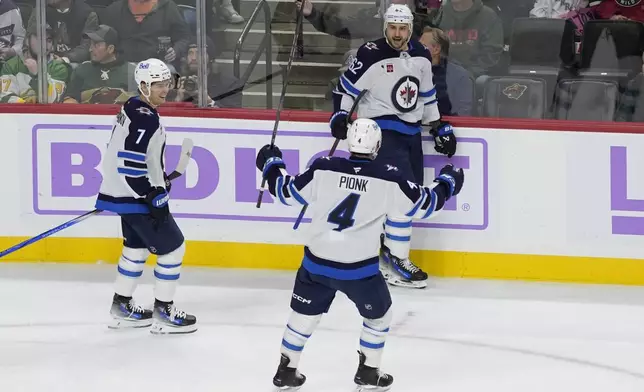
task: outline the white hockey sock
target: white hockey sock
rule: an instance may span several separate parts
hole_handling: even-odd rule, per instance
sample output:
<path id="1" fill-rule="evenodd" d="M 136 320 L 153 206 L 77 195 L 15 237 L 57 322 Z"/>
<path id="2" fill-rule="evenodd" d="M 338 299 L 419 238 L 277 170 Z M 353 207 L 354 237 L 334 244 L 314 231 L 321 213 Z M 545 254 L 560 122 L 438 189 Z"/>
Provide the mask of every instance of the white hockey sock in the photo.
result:
<path id="1" fill-rule="evenodd" d="M 365 365 L 376 368 L 379 368 L 384 347 L 392 317 L 391 307 L 382 318 L 376 319 L 370 319 L 364 318 L 363 328 L 360 339 L 360 348 L 366 357 Z"/>
<path id="2" fill-rule="evenodd" d="M 185 242 L 179 248 L 167 254 L 158 256 L 157 263 L 154 270 L 155 280 L 155 290 L 154 288 L 155 299 L 165 302 L 169 302 L 173 301 L 178 281 L 180 276 L 180 272 L 182 264 L 182 260 L 185 253 Z"/>
<path id="3" fill-rule="evenodd" d="M 150 254 L 150 252 L 146 249 L 137 249 L 124 247 L 118 263 L 117 271 L 118 271 L 114 287 L 115 293 L 127 297 L 132 297 L 133 294 L 139 279 L 142 275 L 145 263 Z"/>
<path id="4" fill-rule="evenodd" d="M 292 311 L 285 330 L 281 346 L 281 353 L 286 355 L 290 360 L 288 367 L 293 368 L 298 368 L 300 357 L 306 343 L 312 334 L 322 318 L 322 314 L 313 316 L 305 315 Z"/>
<path id="5" fill-rule="evenodd" d="M 389 250 L 391 254 L 401 259 L 406 259 L 409 255 L 411 234 L 412 234 L 412 220 L 405 220 L 395 221 L 387 218 L 385 224 L 385 233 L 384 244 Z"/>

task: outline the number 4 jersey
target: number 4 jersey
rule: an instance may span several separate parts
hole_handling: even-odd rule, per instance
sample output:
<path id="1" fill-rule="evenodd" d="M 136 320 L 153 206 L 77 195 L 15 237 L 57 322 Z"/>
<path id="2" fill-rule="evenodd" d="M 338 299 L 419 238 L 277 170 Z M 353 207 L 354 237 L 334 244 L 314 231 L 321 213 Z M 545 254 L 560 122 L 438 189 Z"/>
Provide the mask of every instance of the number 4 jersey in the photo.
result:
<path id="1" fill-rule="evenodd" d="M 125 103 L 115 120 L 112 135 L 103 158 L 103 178 L 96 204 L 96 208 L 121 214 L 148 213 L 149 209 L 144 199 L 152 187 L 164 187 L 164 155 L 166 135 L 156 110 L 138 97 L 132 97 Z"/>
<path id="2" fill-rule="evenodd" d="M 268 173 L 269 191 L 284 204 L 301 207 L 308 204 L 312 217 L 305 249 L 303 267 L 312 273 L 340 280 L 362 279 L 379 273 L 380 235 L 385 227 L 385 243 L 396 257 L 407 258 L 413 219 L 426 219 L 442 208 L 449 194 L 447 186 L 442 184 L 426 187 L 405 180 L 397 167 L 365 160 L 323 157 L 316 160 L 308 170 L 296 176 L 287 175 L 284 170 L 273 170 Z"/>

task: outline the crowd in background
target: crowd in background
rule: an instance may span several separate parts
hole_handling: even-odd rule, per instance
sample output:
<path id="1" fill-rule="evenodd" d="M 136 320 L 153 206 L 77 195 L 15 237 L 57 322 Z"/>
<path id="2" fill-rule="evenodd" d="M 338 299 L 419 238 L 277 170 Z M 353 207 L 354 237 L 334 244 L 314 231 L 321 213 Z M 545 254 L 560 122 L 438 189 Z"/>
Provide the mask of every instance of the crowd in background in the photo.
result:
<path id="1" fill-rule="evenodd" d="M 504 96 L 509 107 L 541 88 L 548 99 L 544 106 L 563 104 L 586 87 L 579 85 L 579 56 L 583 57 L 584 28 L 592 21 L 605 20 L 641 25 L 644 20 L 644 0 L 459 0 L 381 0 L 350 15 L 326 2 L 321 5 L 312 0 L 296 0 L 306 19 L 316 30 L 343 39 L 373 40 L 383 36 L 382 12 L 391 3 L 404 3 L 413 8 L 415 17 L 413 33 L 431 52 L 441 114 L 464 116 L 490 114 L 485 100 L 497 89 L 500 96 Z M 186 17 L 181 6 L 173 0 L 96 0 L 90 5 L 83 0 L 46 0 L 48 103 L 120 103 L 136 92 L 132 77 L 134 63 L 153 56 L 165 61 L 175 73 L 175 87 L 168 98 L 175 102 L 196 102 L 200 83 L 197 77 L 196 21 Z M 36 102 L 39 49 L 35 13 L 32 4 L 0 0 L 0 67 L 1 81 L 0 102 Z M 525 82 L 508 79 L 499 85 L 499 77 L 507 76 L 512 65 L 513 24 L 518 18 L 566 20 L 573 27 L 574 43 L 571 52 L 573 61 L 557 73 L 555 80 L 539 84 L 540 78 L 529 74 Z M 599 88 L 609 92 L 614 84 L 614 108 L 611 120 L 640 121 L 639 98 L 643 86 L 641 48 L 643 36 L 632 36 L 638 43 L 637 62 L 630 64 L 631 68 L 613 78 L 599 78 Z M 217 53 L 213 40 L 208 36 L 205 53 L 208 57 L 208 107 L 241 107 L 244 82 L 234 77 L 230 69 L 220 69 L 214 61 Z M 216 17 L 225 23 L 242 25 L 245 21 L 229 0 L 209 0 L 207 6 L 209 24 Z M 542 47 L 523 42 L 523 51 L 540 51 Z M 344 62 L 351 62 L 356 50 L 345 53 Z M 561 84 L 562 75 L 571 80 L 569 85 Z M 561 42 L 552 42 L 551 46 L 559 48 Z"/>
<path id="2" fill-rule="evenodd" d="M 168 100 L 179 102 L 194 102 L 198 97 L 196 28 L 188 23 L 175 2 L 171 0 L 116 0 L 102 6 L 90 6 L 82 0 L 47 0 L 46 21 L 46 53 L 48 76 L 48 103 L 122 103 L 137 90 L 133 80 L 133 71 L 136 63 L 147 58 L 158 58 L 166 62 L 175 73 L 175 86 Z M 1 82 L 0 103 L 36 102 L 39 50 L 37 18 L 29 4 L 15 3 L 11 0 L 0 0 L 0 76 Z M 208 70 L 208 105 L 212 107 L 241 107 L 241 91 L 239 81 L 229 72 L 221 72 L 214 64 L 214 45 L 208 37 L 206 47 Z M 230 0 L 224 0 L 212 8 L 214 15 L 215 9 L 227 23 L 243 23 L 244 19 L 232 7 Z M 216 102 L 212 98 L 238 89 L 237 94 L 229 94 Z"/>

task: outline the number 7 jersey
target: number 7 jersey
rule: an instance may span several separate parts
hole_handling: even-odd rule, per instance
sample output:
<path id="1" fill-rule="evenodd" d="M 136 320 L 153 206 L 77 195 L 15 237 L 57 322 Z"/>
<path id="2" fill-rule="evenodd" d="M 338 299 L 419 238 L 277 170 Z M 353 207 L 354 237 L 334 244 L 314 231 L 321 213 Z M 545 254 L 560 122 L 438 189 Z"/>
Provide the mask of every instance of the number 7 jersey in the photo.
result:
<path id="1" fill-rule="evenodd" d="M 379 273 L 380 236 L 384 227 L 386 244 L 394 255 L 400 258 L 407 258 L 409 250 L 409 240 L 412 228 L 412 219 L 426 219 L 442 208 L 450 192 L 445 185 L 422 186 L 405 180 L 397 167 L 365 160 L 323 157 L 316 160 L 308 170 L 296 176 L 289 176 L 282 170 L 280 175 L 268 175 L 269 190 L 283 204 L 301 207 L 308 204 L 312 217 L 305 248 L 303 267 L 312 273 L 340 280 L 362 279 Z"/>
<path id="2" fill-rule="evenodd" d="M 153 187 L 165 187 L 164 170 L 164 154 L 166 138 L 165 130 L 160 123 L 159 115 L 155 109 L 137 97 L 132 97 L 125 103 L 115 120 L 113 131 L 103 159 L 102 168 L 103 180 L 95 206 L 96 208 L 121 214 L 150 213 L 144 198 Z"/>

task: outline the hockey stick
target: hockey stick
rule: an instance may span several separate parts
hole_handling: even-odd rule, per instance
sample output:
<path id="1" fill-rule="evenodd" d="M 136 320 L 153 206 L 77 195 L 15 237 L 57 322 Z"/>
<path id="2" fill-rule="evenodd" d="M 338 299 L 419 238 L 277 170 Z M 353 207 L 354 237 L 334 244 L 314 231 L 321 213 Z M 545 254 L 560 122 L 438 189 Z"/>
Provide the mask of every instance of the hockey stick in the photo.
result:
<path id="1" fill-rule="evenodd" d="M 272 134 L 270 146 L 273 147 L 276 139 L 278 126 L 280 121 L 280 117 L 285 98 L 286 90 L 288 83 L 288 79 L 292 65 L 293 59 L 295 56 L 296 50 L 298 47 L 299 37 L 302 32 L 303 14 L 304 5 L 302 6 L 297 14 L 296 23 L 296 27 L 286 69 L 284 74 L 283 85 L 278 106 L 276 113 L 276 118 Z M 256 207 L 260 208 L 266 185 L 266 179 L 263 177 L 259 191 Z"/>
<path id="2" fill-rule="evenodd" d="M 95 209 L 62 224 L 49 230 L 0 252 L 0 258 L 17 251 L 44 238 L 48 237 L 85 220 L 92 216 L 100 214 L 104 210 Z M 168 180 L 171 181 L 183 175 L 190 160 L 193 146 L 193 141 L 190 139 L 184 139 L 182 145 L 180 159 L 174 171 L 168 175 Z"/>
<path id="3" fill-rule="evenodd" d="M 351 125 L 351 118 L 357 108 L 359 102 L 362 98 L 369 90 L 364 89 L 358 94 L 354 101 L 346 118 L 346 122 L 347 128 Z M 301 211 L 294 224 L 293 229 L 297 230 L 305 214 L 308 207 L 308 204 L 302 207 Z M 341 139 L 336 138 L 328 155 L 330 158 L 334 153 Z"/>

